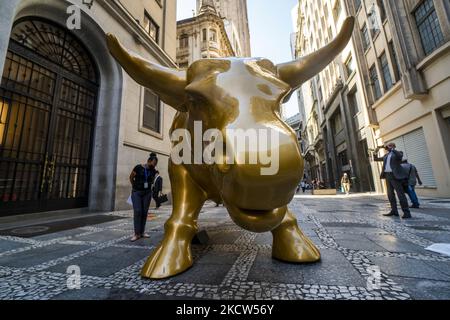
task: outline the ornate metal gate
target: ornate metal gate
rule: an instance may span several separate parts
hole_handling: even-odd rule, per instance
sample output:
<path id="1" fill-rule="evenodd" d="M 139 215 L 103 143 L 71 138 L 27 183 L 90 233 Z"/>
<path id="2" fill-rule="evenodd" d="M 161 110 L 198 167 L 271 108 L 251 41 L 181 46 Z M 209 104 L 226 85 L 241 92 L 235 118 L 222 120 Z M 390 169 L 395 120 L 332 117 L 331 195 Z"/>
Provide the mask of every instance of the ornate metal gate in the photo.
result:
<path id="1" fill-rule="evenodd" d="M 17 21 L 12 31 L 10 44 L 5 63 L 0 89 L 0 215 L 4 215 L 84 207 L 88 204 L 90 168 L 98 86 L 98 80 L 96 68 L 90 55 L 81 43 L 68 31 L 48 21 L 35 18 Z"/>

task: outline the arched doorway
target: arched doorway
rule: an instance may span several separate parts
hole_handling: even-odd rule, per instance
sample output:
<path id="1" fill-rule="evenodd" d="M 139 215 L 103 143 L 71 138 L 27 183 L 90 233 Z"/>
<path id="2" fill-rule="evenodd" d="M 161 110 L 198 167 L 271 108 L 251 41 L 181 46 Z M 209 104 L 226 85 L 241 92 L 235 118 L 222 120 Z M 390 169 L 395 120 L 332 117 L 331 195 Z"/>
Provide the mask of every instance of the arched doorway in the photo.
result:
<path id="1" fill-rule="evenodd" d="M 49 21 L 38 18 L 25 18 L 14 23 L 0 87 L 0 215 L 45 211 L 84 207 L 88 206 L 91 160 L 99 82 L 97 69 L 90 55 L 81 42 L 65 29 Z"/>

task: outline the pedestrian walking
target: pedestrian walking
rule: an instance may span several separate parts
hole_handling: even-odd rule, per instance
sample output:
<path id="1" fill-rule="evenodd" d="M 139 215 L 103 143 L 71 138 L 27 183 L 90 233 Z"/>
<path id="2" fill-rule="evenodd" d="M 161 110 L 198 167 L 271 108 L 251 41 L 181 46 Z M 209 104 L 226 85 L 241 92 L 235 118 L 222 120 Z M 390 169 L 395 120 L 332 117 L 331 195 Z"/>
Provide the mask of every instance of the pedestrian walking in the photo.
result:
<path id="1" fill-rule="evenodd" d="M 402 162 L 402 166 L 407 173 L 408 175 L 408 180 L 407 193 L 412 203 L 411 209 L 412 208 L 420 208 L 420 205 L 418 197 L 415 191 L 415 188 L 417 184 L 422 185 L 422 182 L 418 173 L 417 169 L 413 164 L 409 163 L 407 158 L 405 157 L 404 157 Z"/>
<path id="2" fill-rule="evenodd" d="M 379 158 L 378 153 L 382 147 L 378 147 L 375 151 L 374 156 L 374 161 L 383 162 L 383 169 L 380 178 L 386 180 L 388 198 L 391 206 L 391 211 L 383 216 L 399 216 L 397 206 L 397 202 L 395 194 L 396 193 L 399 199 L 403 213 L 403 218 L 406 219 L 411 218 L 411 215 L 407 199 L 405 193 L 404 187 L 408 182 L 408 176 L 407 174 L 401 165 L 403 157 L 403 152 L 396 150 L 396 144 L 391 142 L 387 144 L 384 148 L 388 153 L 384 156 Z"/>
<path id="3" fill-rule="evenodd" d="M 303 181 L 302 179 L 301 186 L 300 184 L 303 194 L 305 193 L 307 187 L 307 183 L 305 179 Z"/>
<path id="4" fill-rule="evenodd" d="M 343 193 L 344 191 L 346 195 L 349 195 L 350 193 L 350 186 L 351 188 L 350 180 L 347 173 L 344 173 L 344 174 L 341 180 L 341 185 L 343 189 Z"/>
<path id="5" fill-rule="evenodd" d="M 130 175 L 130 182 L 132 186 L 132 195 L 131 195 L 134 213 L 134 235 L 131 240 L 133 242 L 143 238 L 147 238 L 150 236 L 145 233 L 145 228 L 147 219 L 147 215 L 150 205 L 152 194 L 152 186 L 156 173 L 156 168 L 158 161 L 157 155 L 152 154 L 146 164 L 138 164 L 133 170 Z"/>

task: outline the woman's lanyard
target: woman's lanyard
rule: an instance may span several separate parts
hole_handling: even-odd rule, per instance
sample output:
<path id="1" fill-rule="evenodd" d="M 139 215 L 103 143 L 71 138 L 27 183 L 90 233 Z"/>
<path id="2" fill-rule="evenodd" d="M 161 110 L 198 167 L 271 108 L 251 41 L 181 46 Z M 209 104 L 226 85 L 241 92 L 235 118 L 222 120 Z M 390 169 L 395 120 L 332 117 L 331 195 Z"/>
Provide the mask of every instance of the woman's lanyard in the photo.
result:
<path id="1" fill-rule="evenodd" d="M 143 168 L 144 167 L 145 182 L 144 183 L 144 189 L 149 189 L 148 176 L 149 178 L 150 174 L 148 170 L 144 164 Z"/>

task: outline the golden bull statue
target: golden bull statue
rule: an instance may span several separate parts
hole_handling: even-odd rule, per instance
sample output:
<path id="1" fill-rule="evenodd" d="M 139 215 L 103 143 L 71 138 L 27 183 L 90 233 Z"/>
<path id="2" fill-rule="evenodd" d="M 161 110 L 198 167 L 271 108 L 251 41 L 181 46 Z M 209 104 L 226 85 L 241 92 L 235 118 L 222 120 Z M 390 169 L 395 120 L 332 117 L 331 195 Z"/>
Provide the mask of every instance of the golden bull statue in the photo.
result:
<path id="1" fill-rule="evenodd" d="M 166 223 L 164 239 L 149 257 L 140 274 L 145 278 L 160 279 L 170 277 L 185 271 L 193 265 L 191 242 L 198 230 L 197 222 L 200 211 L 206 200 L 224 203 L 233 221 L 244 229 L 254 232 L 273 232 L 273 258 L 292 263 L 312 263 L 320 260 L 320 252 L 312 242 L 299 228 L 295 217 L 287 207 L 292 199 L 303 172 L 303 162 L 295 133 L 280 117 L 280 104 L 288 100 L 292 92 L 327 66 L 345 48 L 351 37 L 354 25 L 354 17 L 348 17 L 336 39 L 322 49 L 295 61 L 277 65 L 266 59 L 256 58 L 231 58 L 203 59 L 195 62 L 186 70 L 172 69 L 157 65 L 129 52 L 122 46 L 114 35 L 108 34 L 107 39 L 110 52 L 134 80 L 157 93 L 162 101 L 178 110 L 171 130 L 184 129 L 194 135 L 194 121 L 201 121 L 205 130 L 214 128 L 224 132 L 228 129 L 257 129 L 275 130 L 279 137 L 279 155 L 278 172 L 274 175 L 262 175 L 260 171 L 262 164 L 229 164 L 228 160 L 217 164 L 175 164 L 172 158 L 168 161 L 173 199 L 173 213 Z"/>

